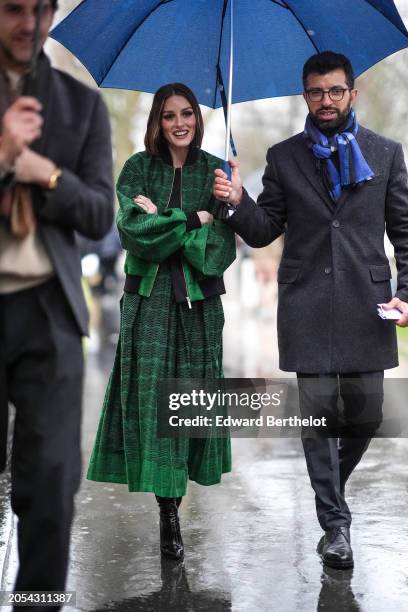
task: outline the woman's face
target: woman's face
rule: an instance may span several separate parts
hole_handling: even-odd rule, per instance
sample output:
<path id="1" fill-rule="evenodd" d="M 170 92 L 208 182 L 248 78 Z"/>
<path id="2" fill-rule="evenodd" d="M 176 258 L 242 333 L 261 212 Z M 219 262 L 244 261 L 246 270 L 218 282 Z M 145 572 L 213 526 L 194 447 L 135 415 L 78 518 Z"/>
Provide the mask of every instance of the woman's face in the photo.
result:
<path id="1" fill-rule="evenodd" d="M 164 105 L 161 118 L 161 127 L 163 135 L 170 147 L 188 147 L 194 138 L 196 129 L 196 118 L 192 107 L 188 100 L 183 96 L 179 95 L 173 95 L 167 99 Z"/>

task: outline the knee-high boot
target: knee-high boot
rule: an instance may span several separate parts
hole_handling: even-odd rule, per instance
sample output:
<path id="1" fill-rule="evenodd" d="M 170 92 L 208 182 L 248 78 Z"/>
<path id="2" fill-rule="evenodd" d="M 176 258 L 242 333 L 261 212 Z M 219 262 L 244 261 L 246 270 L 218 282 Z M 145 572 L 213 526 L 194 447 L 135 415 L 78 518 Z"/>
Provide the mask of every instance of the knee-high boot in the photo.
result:
<path id="1" fill-rule="evenodd" d="M 160 543 L 161 551 L 163 555 L 180 561 L 184 556 L 184 548 L 180 530 L 180 526 L 178 512 L 178 508 L 182 498 L 169 498 L 156 496 L 157 501 L 160 509 Z"/>

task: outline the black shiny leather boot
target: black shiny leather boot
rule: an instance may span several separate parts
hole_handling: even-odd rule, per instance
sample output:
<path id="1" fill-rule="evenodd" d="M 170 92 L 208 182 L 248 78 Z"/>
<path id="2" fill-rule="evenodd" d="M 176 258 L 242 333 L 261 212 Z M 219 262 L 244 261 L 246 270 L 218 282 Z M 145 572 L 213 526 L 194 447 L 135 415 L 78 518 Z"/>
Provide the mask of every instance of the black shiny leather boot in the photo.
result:
<path id="1" fill-rule="evenodd" d="M 329 531 L 326 531 L 324 536 L 320 540 L 316 551 L 321 555 L 323 563 L 328 566 L 338 569 L 348 569 L 354 567 L 353 554 L 350 542 L 350 531 L 348 527 L 344 526 L 338 526 Z"/>
<path id="2" fill-rule="evenodd" d="M 160 545 L 162 554 L 167 557 L 178 560 L 184 559 L 184 548 L 180 530 L 180 526 L 178 514 L 178 508 L 182 498 L 169 498 L 156 496 L 157 501 L 160 509 Z"/>

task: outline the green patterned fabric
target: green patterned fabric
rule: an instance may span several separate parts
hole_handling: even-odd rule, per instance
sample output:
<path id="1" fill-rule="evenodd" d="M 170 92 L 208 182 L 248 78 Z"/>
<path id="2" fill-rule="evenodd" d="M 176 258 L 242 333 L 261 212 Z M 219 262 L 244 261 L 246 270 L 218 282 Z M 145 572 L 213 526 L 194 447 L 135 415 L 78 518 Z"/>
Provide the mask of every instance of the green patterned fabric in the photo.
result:
<path id="1" fill-rule="evenodd" d="M 212 195 L 213 171 L 221 161 L 200 150 L 197 162 L 182 169 L 181 208 L 167 208 L 173 184 L 174 170 L 159 158 L 143 153 L 136 154 L 126 163 L 118 183 L 119 211 L 118 226 L 123 246 L 127 249 L 125 272 L 142 276 L 139 294 L 125 293 L 122 299 L 120 336 L 113 368 L 107 388 L 97 435 L 87 475 L 88 479 L 105 482 L 126 483 L 130 491 L 150 491 L 162 497 L 177 497 L 185 495 L 188 479 L 204 485 L 219 483 L 222 473 L 231 471 L 231 451 L 229 438 L 183 439 L 158 439 L 156 435 L 157 416 L 156 411 L 158 380 L 169 378 L 222 378 L 222 331 L 224 320 L 220 296 L 204 299 L 197 281 L 210 276 L 221 276 L 236 256 L 234 233 L 221 221 L 188 231 L 186 227 L 186 213 L 202 210 L 213 211 L 214 202 Z M 176 303 L 173 294 L 168 256 L 176 251 L 180 252 L 184 274 L 192 307 Z M 146 214 L 132 200 L 138 194 L 146 195 L 158 206 L 158 215 Z"/>
<path id="2" fill-rule="evenodd" d="M 174 168 L 163 161 L 160 157 L 152 156 L 144 152 L 135 154 L 126 162 L 118 181 L 117 190 L 120 207 L 117 218 L 117 223 L 122 244 L 127 251 L 125 266 L 126 273 L 143 277 L 139 289 L 139 295 L 149 296 L 154 284 L 159 264 L 167 259 L 174 251 L 180 251 L 190 300 L 202 300 L 203 296 L 198 281 L 209 276 L 221 276 L 235 258 L 235 233 L 222 221 L 216 219 L 213 225 L 204 224 L 201 228 L 187 231 L 186 226 L 186 213 L 204 210 L 213 213 L 215 202 L 212 193 L 214 177 L 214 169 L 221 167 L 222 160 L 200 149 L 197 160 L 191 165 L 182 168 L 181 208 L 168 208 L 174 177 Z M 158 207 L 158 215 L 146 214 L 132 199 L 139 194 L 149 197 Z"/>
<path id="3" fill-rule="evenodd" d="M 231 471 L 230 439 L 226 438 L 186 439 L 157 439 L 156 434 L 156 401 L 158 380 L 162 378 L 222 378 L 222 331 L 224 320 L 220 297 L 216 296 L 194 303 L 191 310 L 186 304 L 178 304 L 174 301 L 168 265 L 164 264 L 160 268 L 154 288 L 149 298 L 125 293 L 122 300 L 121 329 L 113 370 L 108 385 L 97 435 L 87 475 L 88 479 L 105 482 L 127 483 L 130 491 L 150 491 L 165 497 L 185 496 L 188 478 L 204 485 L 219 483 L 222 473 Z"/>

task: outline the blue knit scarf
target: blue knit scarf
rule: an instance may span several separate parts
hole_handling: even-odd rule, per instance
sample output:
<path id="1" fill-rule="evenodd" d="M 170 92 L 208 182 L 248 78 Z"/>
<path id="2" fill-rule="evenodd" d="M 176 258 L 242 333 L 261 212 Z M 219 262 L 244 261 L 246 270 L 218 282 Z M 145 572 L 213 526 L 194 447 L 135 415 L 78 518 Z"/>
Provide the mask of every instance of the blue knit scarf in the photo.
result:
<path id="1" fill-rule="evenodd" d="M 342 188 L 349 185 L 354 186 L 358 184 L 371 179 L 375 174 L 368 165 L 363 155 L 355 137 L 358 131 L 358 125 L 355 113 L 351 108 L 347 122 L 342 132 L 329 137 L 322 133 L 314 124 L 308 114 L 306 121 L 304 132 L 309 141 L 309 145 L 315 157 L 324 160 L 330 185 L 329 192 L 332 199 L 337 202 L 340 197 L 342 192 Z M 340 172 L 331 158 L 332 154 L 336 150 L 338 151 Z"/>

